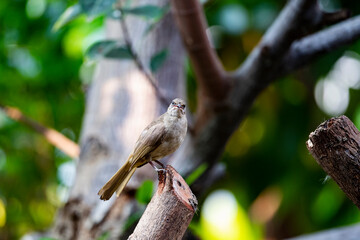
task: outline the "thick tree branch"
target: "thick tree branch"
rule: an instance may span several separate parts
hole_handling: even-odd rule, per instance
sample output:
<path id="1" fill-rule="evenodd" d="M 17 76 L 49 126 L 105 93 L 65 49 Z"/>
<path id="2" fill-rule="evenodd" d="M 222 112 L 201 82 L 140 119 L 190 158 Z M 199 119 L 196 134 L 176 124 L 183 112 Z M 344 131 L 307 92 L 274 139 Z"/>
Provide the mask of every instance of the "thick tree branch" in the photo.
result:
<path id="1" fill-rule="evenodd" d="M 316 1 L 310 0 L 292 0 L 288 2 L 288 3 L 268 30 L 264 36 L 260 44 L 263 48 L 264 53 L 270 55 L 280 55 L 285 52 L 294 40 L 298 38 L 300 33 L 299 29 L 304 22 L 305 14 L 309 9 L 314 9 L 316 5 Z"/>
<path id="2" fill-rule="evenodd" d="M 166 176 L 163 172 L 159 172 L 159 182 L 157 191 L 150 202 L 135 229 L 133 233 L 129 238 L 133 240 L 142 239 L 165 239 L 173 240 L 182 238 L 193 216 L 197 209 L 197 200 L 194 194 L 193 194 L 183 178 L 178 174 L 174 168 L 168 165 L 166 168 Z"/>
<path id="3" fill-rule="evenodd" d="M 215 163 L 220 156 L 228 139 L 234 131 L 239 125 L 260 92 L 279 77 L 285 75 L 284 69 L 288 68 L 287 63 L 289 60 L 284 61 L 284 57 L 288 57 L 288 51 L 292 51 L 296 40 L 304 36 L 304 32 L 306 33 L 318 28 L 325 20 L 324 14 L 318 6 L 315 1 L 305 0 L 291 0 L 284 8 L 277 19 L 267 32 L 261 42 L 252 52 L 236 72 L 228 75 L 232 84 L 232 88 L 223 104 L 221 108 L 211 106 L 207 103 L 199 102 L 199 109 L 197 112 L 197 118 L 195 126 L 196 134 L 184 144 L 187 151 L 187 156 L 176 157 L 173 163 L 176 168 L 184 175 L 188 175 L 202 163 L 207 162 L 210 166 Z M 190 38 L 202 29 L 193 29 L 196 25 L 199 28 L 204 26 L 195 24 L 191 21 L 177 21 L 180 29 L 187 27 L 183 25 L 193 25 L 189 27 L 192 31 L 182 31 L 183 39 L 186 39 L 190 34 Z M 206 105 L 210 111 L 200 111 L 201 105 Z M 346 22 L 355 22 L 351 25 L 355 28 L 355 23 L 358 23 L 357 17 Z M 352 41 L 359 37 L 356 33 L 352 38 L 347 40 Z M 334 27 L 321 31 L 327 33 Z M 176 1 L 174 0 L 173 7 L 177 9 Z M 357 30 L 351 29 L 355 33 L 360 30 L 359 26 Z M 199 9 L 197 8 L 187 11 L 192 12 Z M 345 41 L 340 41 L 339 44 L 345 44 Z M 344 37 L 337 34 L 338 39 Z M 197 58 L 197 56 L 189 55 L 193 58 Z M 301 64 L 306 64 L 310 59 Z M 302 48 L 306 52 L 306 48 Z M 305 29 L 305 31 L 299 31 Z"/>
<path id="4" fill-rule="evenodd" d="M 337 24 L 333 26 L 304 38 L 297 41 L 293 43 L 287 54 L 284 58 L 283 63 L 284 68 L 283 70 L 283 74 L 288 73 L 307 64 L 314 59 L 319 56 L 334 50 L 334 49 L 344 45 L 352 43 L 360 38 L 360 15 Z"/>
<path id="5" fill-rule="evenodd" d="M 48 142 L 62 151 L 69 156 L 73 158 L 78 158 L 80 153 L 80 149 L 78 145 L 74 142 L 66 137 L 62 134 L 55 130 L 44 126 L 30 118 L 24 115 L 19 109 L 12 107 L 4 106 L 0 106 L 0 109 L 10 118 L 18 122 L 20 122 L 27 126 L 31 128 L 43 136 Z"/>
<path id="6" fill-rule="evenodd" d="M 205 95 L 207 98 L 220 100 L 225 97 L 229 87 L 225 72 L 219 59 L 214 51 L 211 47 L 206 34 L 206 21 L 199 1 L 195 0 L 172 0 L 172 11 L 177 21 L 179 29 L 193 65 L 197 76 L 197 80 L 199 84 L 199 91 L 201 95 Z"/>
<path id="7" fill-rule="evenodd" d="M 308 18 L 306 12 L 311 10 L 314 13 L 313 18 L 321 18 L 315 15 L 321 12 L 313 10 L 316 9 L 316 1 L 308 0 L 293 0 L 288 2 L 275 21 L 265 34 L 262 40 L 247 58 L 245 62 L 241 65 L 233 76 L 236 81 L 240 81 L 237 91 L 241 91 L 244 87 L 247 88 L 245 94 L 249 94 L 257 96 L 257 93 L 266 87 L 269 83 L 275 79 L 278 73 L 278 68 L 283 67 L 277 63 L 282 58 L 289 48 L 294 40 L 298 39 L 301 35 L 304 22 L 308 22 Z M 241 94 L 237 99 L 241 101 Z"/>
<path id="8" fill-rule="evenodd" d="M 318 163 L 331 177 L 340 187 L 348 197 L 360 210 L 360 133 L 351 121 L 346 116 L 342 116 L 337 118 L 333 118 L 321 124 L 315 131 L 310 134 L 309 139 L 306 144 L 309 151 Z"/>
<path id="9" fill-rule="evenodd" d="M 322 15 L 322 24 L 327 25 L 329 25 L 337 23 L 346 19 L 350 17 L 351 16 L 351 12 L 347 9 L 343 9 L 338 11 L 332 12 L 323 12 Z"/>

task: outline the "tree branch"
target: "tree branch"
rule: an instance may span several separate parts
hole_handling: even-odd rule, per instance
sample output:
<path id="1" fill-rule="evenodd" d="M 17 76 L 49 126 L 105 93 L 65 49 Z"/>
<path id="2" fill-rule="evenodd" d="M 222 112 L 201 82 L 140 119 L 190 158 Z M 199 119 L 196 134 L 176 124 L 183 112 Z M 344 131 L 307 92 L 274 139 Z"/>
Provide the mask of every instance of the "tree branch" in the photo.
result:
<path id="1" fill-rule="evenodd" d="M 265 88 L 269 83 L 275 79 L 278 73 L 278 68 L 283 66 L 278 64 L 278 62 L 282 58 L 289 48 L 293 41 L 301 37 L 302 31 L 298 31 L 306 26 L 302 26 L 308 18 L 306 12 L 311 10 L 315 14 L 313 18 L 321 18 L 315 15 L 321 12 L 313 10 L 316 9 L 316 1 L 308 0 L 293 0 L 288 2 L 275 21 L 265 34 L 262 40 L 251 53 L 243 64 L 238 68 L 233 77 L 235 81 L 240 81 L 237 91 L 241 91 L 241 89 L 245 87 L 247 92 L 256 96 L 258 92 Z M 241 100 L 241 96 L 239 96 L 237 100 Z"/>
<path id="2" fill-rule="evenodd" d="M 132 56 L 136 66 L 137 66 L 139 70 L 143 73 L 150 83 L 154 89 L 159 100 L 166 109 L 171 100 L 167 99 L 160 91 L 156 84 L 157 82 L 155 78 L 152 74 L 144 65 L 141 61 L 137 53 L 134 49 L 132 43 L 125 20 L 125 16 L 123 13 L 123 15 L 120 19 L 120 23 L 121 29 L 123 33 L 124 40 L 128 48 L 128 49 Z M 120 8 L 122 7 L 121 2 L 122 1 L 118 1 L 118 5 Z"/>
<path id="3" fill-rule="evenodd" d="M 201 164 L 206 161 L 210 166 L 217 161 L 221 155 L 227 141 L 231 135 L 239 125 L 260 92 L 279 77 L 290 71 L 287 66 L 290 59 L 287 60 L 288 52 L 293 50 L 294 44 L 303 40 L 295 41 L 304 36 L 304 31 L 299 31 L 305 28 L 305 33 L 319 27 L 324 21 L 324 14 L 318 6 L 315 1 L 307 0 L 292 0 L 287 4 L 271 27 L 266 33 L 263 39 L 247 58 L 243 64 L 233 73 L 227 75 L 232 86 L 231 90 L 223 103 L 220 107 L 209 106 L 208 102 L 199 101 L 199 107 L 195 127 L 196 134 L 184 143 L 186 150 L 186 156 L 176 156 L 173 164 L 185 177 L 189 174 Z M 186 31 L 182 30 L 182 35 L 183 39 L 189 38 L 194 39 L 193 35 L 197 34 L 201 29 L 192 29 L 203 27 L 205 25 L 198 25 L 193 20 L 189 21 L 184 18 L 182 22 L 178 20 L 179 29 L 189 28 L 193 31 Z M 353 37 L 345 41 L 340 41 L 339 44 L 344 44 L 349 41 L 353 41 L 360 36 L 354 33 Z M 341 23 L 321 32 L 325 32 L 324 39 L 331 29 L 336 28 L 343 25 Z M 195 11 L 199 8 L 188 8 L 188 13 L 181 7 L 181 9 L 190 15 Z M 354 29 L 359 17 L 345 21 L 350 22 L 355 21 L 352 25 Z M 178 1 L 173 0 L 173 7 L 178 8 Z M 347 33 L 360 31 L 358 26 L 358 30 L 352 29 L 347 31 Z M 200 111 L 203 105 L 207 106 L 207 111 Z M 334 34 L 334 42 L 336 37 L 345 38 L 339 34 Z M 190 55 L 193 58 L 199 58 L 196 54 Z M 310 59 L 301 63 L 306 64 Z M 307 51 L 306 46 L 301 49 Z M 294 68 L 299 66 L 294 64 Z M 201 75 L 196 77 L 200 79 Z M 298 61 L 302 61 L 301 57 Z"/>
<path id="4" fill-rule="evenodd" d="M 197 80 L 199 84 L 199 89 L 200 95 L 203 95 L 211 99 L 223 99 L 226 95 L 229 89 L 229 82 L 227 81 L 226 74 L 219 59 L 214 51 L 211 47 L 206 34 L 206 21 L 199 1 L 193 0 L 172 0 L 172 11 L 175 17 L 181 34 L 197 76 Z"/>
<path id="5" fill-rule="evenodd" d="M 194 194 L 193 194 L 183 178 L 178 174 L 174 168 L 169 165 L 166 168 L 166 176 L 163 172 L 159 172 L 159 182 L 157 191 L 148 205 L 133 233 L 129 238 L 133 240 L 140 239 L 182 239 L 183 236 L 193 216 L 197 209 L 197 200 Z"/>
<path id="6" fill-rule="evenodd" d="M 360 140 L 360 133 L 351 121 L 345 116 L 340 116 L 342 117 L 332 118 L 322 123 L 314 132 L 310 133 L 309 139 L 306 144 L 309 151 L 318 163 L 331 177 L 337 183 L 347 196 L 360 209 Z"/>
<path id="7" fill-rule="evenodd" d="M 338 228 L 333 229 L 305 235 L 287 239 L 288 240 L 335 240 L 339 239 L 348 240 L 356 240 L 359 238 L 360 234 L 360 226 L 359 224 L 355 224 L 355 225 Z"/>
<path id="8" fill-rule="evenodd" d="M 294 70 L 303 66 L 319 56 L 334 50 L 334 49 L 344 45 L 352 43 L 360 38 L 360 15 L 337 24 L 333 26 L 304 38 L 297 41 L 293 43 L 287 54 L 282 61 L 284 66 L 283 73 L 284 74 L 288 73 Z"/>
<path id="9" fill-rule="evenodd" d="M 80 153 L 80 149 L 78 145 L 74 142 L 66 137 L 62 134 L 55 130 L 44 126 L 30 118 L 24 115 L 19 109 L 12 107 L 4 106 L 0 105 L 0 109 L 10 118 L 18 122 L 20 122 L 31 128 L 42 135 L 48 142 L 56 147 L 72 158 L 78 158 Z"/>

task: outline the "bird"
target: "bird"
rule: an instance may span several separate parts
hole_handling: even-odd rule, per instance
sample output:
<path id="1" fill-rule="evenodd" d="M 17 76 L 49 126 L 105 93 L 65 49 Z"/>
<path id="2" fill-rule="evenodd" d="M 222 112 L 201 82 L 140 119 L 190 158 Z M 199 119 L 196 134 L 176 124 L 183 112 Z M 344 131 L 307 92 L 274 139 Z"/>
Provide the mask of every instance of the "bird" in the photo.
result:
<path id="1" fill-rule="evenodd" d="M 119 196 L 126 185 L 134 173 L 136 169 L 148 163 L 157 171 L 165 171 L 164 166 L 161 162 L 157 161 L 171 154 L 177 150 L 185 138 L 187 130 L 187 120 L 185 110 L 186 105 L 184 100 L 176 97 L 170 104 L 166 112 L 152 122 L 143 130 L 138 139 L 132 152 L 125 163 L 98 192 L 100 199 L 105 201 L 110 199 L 114 192 Z M 162 168 L 158 169 L 153 162 L 159 164 Z"/>

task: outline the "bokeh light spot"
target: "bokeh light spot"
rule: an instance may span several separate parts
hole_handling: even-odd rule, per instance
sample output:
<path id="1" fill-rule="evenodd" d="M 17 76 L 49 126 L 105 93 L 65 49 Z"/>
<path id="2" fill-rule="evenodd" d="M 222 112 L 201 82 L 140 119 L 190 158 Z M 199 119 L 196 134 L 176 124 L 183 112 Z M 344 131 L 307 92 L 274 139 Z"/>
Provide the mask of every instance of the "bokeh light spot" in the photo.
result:
<path id="1" fill-rule="evenodd" d="M 41 17 L 44 13 L 46 8 L 46 1 L 44 0 L 28 0 L 26 6 L 26 13 L 29 18 L 33 19 Z"/>
<path id="2" fill-rule="evenodd" d="M 249 21 L 249 19 L 248 14 L 246 9 L 240 5 L 236 4 L 225 5 L 220 11 L 219 16 L 219 21 L 220 23 L 229 34 L 233 34 L 235 35 L 243 33 L 244 31 L 248 29 Z"/>
<path id="3" fill-rule="evenodd" d="M 10 65 L 16 68 L 19 72 L 19 73 L 25 77 L 30 78 L 36 80 L 36 78 L 40 73 L 42 69 L 40 64 L 30 53 L 27 49 L 19 48 L 13 48 L 13 47 L 9 49 L 9 51 L 8 60 Z"/>
<path id="4" fill-rule="evenodd" d="M 348 89 L 338 82 L 338 81 L 327 78 L 321 80 L 316 84 L 315 91 L 315 99 L 317 104 L 323 111 L 329 115 L 334 116 L 342 114 L 346 111 L 349 103 L 349 93 Z"/>
<path id="5" fill-rule="evenodd" d="M 0 227 L 3 227 L 5 225 L 6 221 L 6 210 L 4 202 L 3 203 L 2 199 L 0 199 Z"/>
<path id="6" fill-rule="evenodd" d="M 264 4 L 260 4 L 254 8 L 253 13 L 253 23 L 254 27 L 260 30 L 265 30 L 269 27 L 276 17 L 277 13 L 275 6 L 271 5 L 273 4 L 266 3 L 262 3 Z"/>
<path id="7" fill-rule="evenodd" d="M 204 234 L 203 239 L 225 240 L 250 240 L 254 238 L 252 232 L 250 224 L 247 216 L 243 209 L 238 205 L 236 200 L 233 194 L 226 190 L 218 190 L 209 195 L 205 201 L 203 206 L 201 220 L 201 224 L 203 229 L 202 233 Z"/>
<path id="8" fill-rule="evenodd" d="M 61 183 L 68 187 L 71 187 L 73 184 L 75 179 L 76 171 L 76 166 L 74 162 L 73 161 L 69 161 L 60 165 L 57 172 L 59 180 L 61 181 Z"/>

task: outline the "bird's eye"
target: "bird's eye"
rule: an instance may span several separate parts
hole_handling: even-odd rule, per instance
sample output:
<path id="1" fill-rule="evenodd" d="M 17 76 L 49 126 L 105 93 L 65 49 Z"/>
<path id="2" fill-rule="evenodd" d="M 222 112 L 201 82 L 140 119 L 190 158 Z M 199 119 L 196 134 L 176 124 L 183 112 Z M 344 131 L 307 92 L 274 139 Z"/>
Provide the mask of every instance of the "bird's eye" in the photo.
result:
<path id="1" fill-rule="evenodd" d="M 170 104 L 174 105 L 177 103 L 173 102 Z"/>

